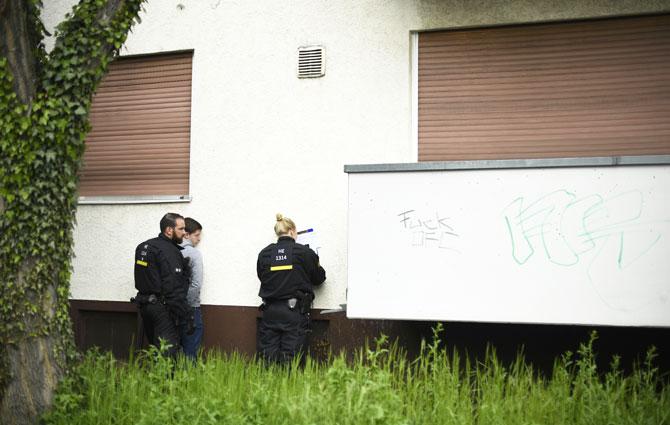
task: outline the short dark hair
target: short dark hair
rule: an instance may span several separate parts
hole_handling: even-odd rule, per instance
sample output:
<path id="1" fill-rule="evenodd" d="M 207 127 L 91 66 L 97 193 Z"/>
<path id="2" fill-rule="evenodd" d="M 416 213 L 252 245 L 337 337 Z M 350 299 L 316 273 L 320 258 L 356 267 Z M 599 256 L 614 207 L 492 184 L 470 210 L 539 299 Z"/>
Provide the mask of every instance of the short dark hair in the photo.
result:
<path id="1" fill-rule="evenodd" d="M 186 232 L 190 234 L 202 229 L 202 225 L 196 220 L 190 217 L 186 217 L 185 220 L 185 228 Z"/>
<path id="2" fill-rule="evenodd" d="M 179 219 L 184 219 L 184 217 L 176 213 L 168 213 L 163 216 L 163 217 L 160 222 L 160 227 L 161 233 L 164 233 L 165 231 L 168 227 L 172 227 L 172 228 L 176 227 L 176 220 Z"/>

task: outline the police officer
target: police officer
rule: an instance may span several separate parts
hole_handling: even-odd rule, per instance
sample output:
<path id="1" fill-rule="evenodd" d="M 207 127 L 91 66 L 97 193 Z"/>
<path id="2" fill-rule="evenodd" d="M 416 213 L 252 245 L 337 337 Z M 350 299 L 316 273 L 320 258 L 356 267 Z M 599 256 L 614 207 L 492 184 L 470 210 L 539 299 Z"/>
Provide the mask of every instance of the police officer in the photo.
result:
<path id="1" fill-rule="evenodd" d="M 294 221 L 277 213 L 274 229 L 278 239 L 277 243 L 270 244 L 259 253 L 257 263 L 257 274 L 260 281 L 259 296 L 263 299 L 262 318 L 258 326 L 257 350 L 260 356 L 269 362 L 290 363 L 296 354 L 304 352 L 307 342 L 307 333 L 309 329 L 309 313 L 314 296 L 313 287 L 322 284 L 326 278 L 325 270 L 320 266 L 318 255 L 307 246 L 296 243 L 297 233 Z"/>
<path id="2" fill-rule="evenodd" d="M 134 270 L 135 286 L 138 292 L 134 300 L 139 306 L 145 332 L 150 343 L 155 346 L 159 346 L 159 338 L 164 339 L 170 346 L 167 354 L 173 357 L 178 353 L 180 336 L 178 329 L 179 323 L 186 321 L 190 311 L 187 301 L 187 293 L 189 285 L 189 277 L 188 264 L 180 252 L 183 248 L 179 246 L 185 233 L 185 222 L 183 216 L 173 213 L 168 213 L 160 220 L 160 227 L 161 233 L 156 238 L 150 239 L 138 245 L 136 249 Z"/>

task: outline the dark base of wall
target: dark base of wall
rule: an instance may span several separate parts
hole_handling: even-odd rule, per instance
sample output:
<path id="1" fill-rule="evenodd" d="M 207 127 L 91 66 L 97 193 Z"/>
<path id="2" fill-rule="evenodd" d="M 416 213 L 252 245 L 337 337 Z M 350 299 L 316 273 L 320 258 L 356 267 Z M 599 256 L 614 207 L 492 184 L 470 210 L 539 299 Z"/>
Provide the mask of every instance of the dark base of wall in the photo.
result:
<path id="1" fill-rule="evenodd" d="M 594 345 L 601 371 L 606 369 L 614 355 L 619 355 L 623 366 L 627 369 L 635 362 L 642 361 L 649 347 L 653 345 L 659 350 L 656 364 L 662 373 L 670 371 L 670 328 L 596 327 L 586 326 L 507 324 L 450 322 L 444 324 L 445 331 L 440 337 L 448 350 L 455 350 L 474 359 L 482 359 L 489 345 L 495 347 L 498 358 L 507 363 L 513 361 L 522 349 L 527 360 L 543 371 L 550 372 L 555 359 L 567 351 L 577 352 L 580 344 L 588 342 L 591 331 L 596 330 L 599 338 Z M 412 357 L 419 353 L 421 338 L 431 341 L 434 322 L 347 319 L 344 313 L 321 314 L 321 310 L 313 310 L 310 352 L 313 357 L 324 359 L 330 351 L 336 353 L 344 350 L 349 353 L 384 334 L 397 341 Z M 71 310 L 77 346 L 82 350 L 95 346 L 112 351 L 118 358 L 127 358 L 131 350 L 146 346 L 136 305 L 125 302 L 71 300 Z M 261 315 L 255 307 L 202 305 L 205 331 L 203 345 L 205 349 L 217 348 L 226 352 L 236 351 L 252 356 L 256 348 L 256 325 Z"/>
<path id="2" fill-rule="evenodd" d="M 143 348 L 147 345 L 141 325 L 141 319 L 134 304 L 122 302 L 71 300 L 71 315 L 74 325 L 76 345 L 82 350 L 95 346 L 112 351 L 118 358 L 127 358 L 131 349 Z M 365 346 L 366 340 L 372 341 L 383 334 L 395 339 L 413 355 L 418 351 L 421 338 L 430 327 L 427 322 L 408 322 L 377 320 L 348 320 L 344 313 L 321 314 L 321 310 L 314 309 L 311 314 L 310 352 L 317 358 L 324 358 L 331 352 L 337 353 L 343 350 L 350 351 L 354 348 Z M 251 356 L 256 353 L 256 325 L 261 316 L 256 307 L 207 305 L 202 305 L 204 328 L 203 346 L 205 350 L 215 348 L 228 352 L 236 351 Z"/>
<path id="3" fill-rule="evenodd" d="M 367 339 L 371 342 L 383 333 L 393 338 L 397 338 L 402 345 L 408 347 L 419 347 L 421 335 L 428 325 L 424 322 L 407 322 L 376 320 L 353 320 L 347 319 L 344 312 L 325 314 L 321 314 L 321 310 L 312 310 L 311 317 L 310 353 L 317 358 L 325 358 L 330 352 L 337 353 L 341 351 L 364 346 Z M 236 351 L 251 355 L 256 352 L 256 326 L 261 316 L 257 308 L 251 307 L 202 305 L 205 330 L 203 345 L 207 348 L 218 348 L 224 351 Z"/>
<path id="4" fill-rule="evenodd" d="M 450 350 L 457 349 L 461 354 L 466 350 L 472 357 L 483 358 L 486 352 L 487 344 L 495 348 L 497 357 L 507 364 L 514 361 L 518 353 L 522 352 L 526 360 L 544 372 L 550 373 L 555 360 L 568 351 L 576 354 L 581 344 L 587 343 L 593 330 L 597 332 L 597 338 L 593 345 L 599 370 L 608 370 L 614 355 L 620 357 L 622 367 L 629 371 L 635 363 L 641 364 L 644 360 L 648 349 L 652 346 L 656 347 L 658 355 L 655 362 L 661 372 L 670 372 L 670 328 L 628 327 L 558 325 L 475 323 L 451 322 L 444 324 L 445 332 L 442 338 Z"/>

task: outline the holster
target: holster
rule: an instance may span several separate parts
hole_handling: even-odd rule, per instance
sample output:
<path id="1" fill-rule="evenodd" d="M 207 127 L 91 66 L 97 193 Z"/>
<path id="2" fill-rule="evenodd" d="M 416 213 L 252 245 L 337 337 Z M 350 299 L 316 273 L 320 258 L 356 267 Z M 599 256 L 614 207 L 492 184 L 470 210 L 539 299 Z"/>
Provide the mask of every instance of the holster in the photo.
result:
<path id="1" fill-rule="evenodd" d="M 314 298 L 313 294 L 309 293 L 310 292 L 297 291 L 298 304 L 300 313 L 305 314 L 309 313 L 311 309 L 312 302 Z"/>
<path id="2" fill-rule="evenodd" d="M 146 294 L 138 294 L 134 297 L 130 298 L 130 302 L 140 305 L 140 306 L 148 304 L 155 304 L 159 301 L 158 297 L 154 294 L 144 295 Z"/>

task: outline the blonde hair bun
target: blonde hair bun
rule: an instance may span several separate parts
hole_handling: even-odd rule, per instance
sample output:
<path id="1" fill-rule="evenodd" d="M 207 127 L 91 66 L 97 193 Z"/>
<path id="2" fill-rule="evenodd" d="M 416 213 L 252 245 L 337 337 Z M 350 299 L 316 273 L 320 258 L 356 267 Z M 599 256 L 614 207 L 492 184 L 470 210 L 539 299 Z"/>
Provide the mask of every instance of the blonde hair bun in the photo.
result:
<path id="1" fill-rule="evenodd" d="M 276 222 L 274 227 L 275 233 L 278 236 L 287 235 L 290 230 L 295 230 L 295 224 L 291 219 L 286 217 L 279 213 L 276 213 Z"/>

